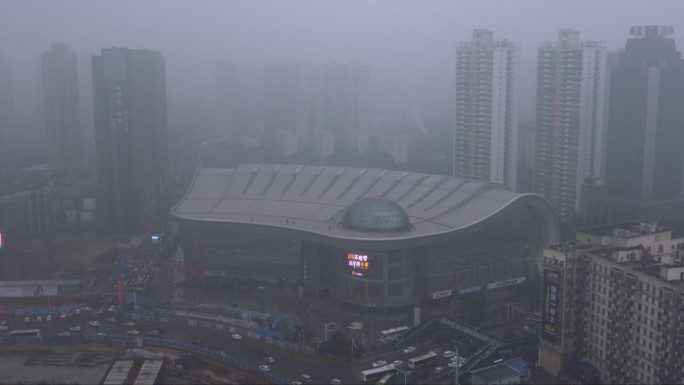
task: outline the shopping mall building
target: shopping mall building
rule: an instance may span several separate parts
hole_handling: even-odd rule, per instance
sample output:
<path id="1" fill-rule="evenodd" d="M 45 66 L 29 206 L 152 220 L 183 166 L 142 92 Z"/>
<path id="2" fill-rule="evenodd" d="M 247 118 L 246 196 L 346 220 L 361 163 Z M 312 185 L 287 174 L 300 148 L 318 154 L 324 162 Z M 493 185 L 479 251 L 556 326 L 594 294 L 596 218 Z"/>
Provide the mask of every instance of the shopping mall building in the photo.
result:
<path id="1" fill-rule="evenodd" d="M 372 303 L 379 307 L 404 307 L 416 305 L 421 299 L 451 296 L 513 284 L 536 278 L 538 261 L 543 247 L 558 242 L 558 219 L 546 200 L 537 195 L 515 193 L 498 184 L 452 177 L 386 170 L 319 166 L 256 164 L 246 164 L 233 169 L 199 169 L 185 198 L 172 209 L 172 214 L 180 225 L 182 246 L 187 266 L 198 269 L 210 267 L 210 275 L 240 276 L 254 266 L 278 271 L 279 252 L 252 252 L 245 244 L 276 245 L 275 250 L 296 249 L 296 264 L 304 296 L 316 298 L 324 291 L 343 303 L 362 305 Z"/>

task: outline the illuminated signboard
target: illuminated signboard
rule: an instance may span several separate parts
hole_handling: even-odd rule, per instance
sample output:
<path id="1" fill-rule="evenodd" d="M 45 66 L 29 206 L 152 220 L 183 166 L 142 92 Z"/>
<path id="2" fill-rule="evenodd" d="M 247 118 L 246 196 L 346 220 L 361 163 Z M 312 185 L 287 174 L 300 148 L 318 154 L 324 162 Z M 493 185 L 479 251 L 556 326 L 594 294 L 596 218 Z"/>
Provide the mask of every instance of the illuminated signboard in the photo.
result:
<path id="1" fill-rule="evenodd" d="M 562 296 L 562 272 L 556 270 L 544 269 L 543 282 L 543 290 L 541 326 L 541 338 L 555 344 L 560 344 L 561 340 L 561 332 Z"/>
<path id="2" fill-rule="evenodd" d="M 1 231 L 0 233 L 0 249 L 2 249 L 3 245 L 3 235 Z"/>
<path id="3" fill-rule="evenodd" d="M 348 252 L 346 256 L 345 265 L 345 270 L 349 275 L 360 278 L 378 280 L 384 279 L 384 255 L 381 253 L 372 253 Z"/>

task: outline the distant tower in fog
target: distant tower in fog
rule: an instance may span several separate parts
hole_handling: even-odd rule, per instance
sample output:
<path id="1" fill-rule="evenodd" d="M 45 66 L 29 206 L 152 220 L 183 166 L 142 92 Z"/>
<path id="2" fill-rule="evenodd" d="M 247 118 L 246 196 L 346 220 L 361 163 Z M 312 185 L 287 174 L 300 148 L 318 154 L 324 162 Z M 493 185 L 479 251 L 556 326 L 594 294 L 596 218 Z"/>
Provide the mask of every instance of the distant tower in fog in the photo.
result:
<path id="1" fill-rule="evenodd" d="M 221 61 L 216 65 L 216 97 L 217 115 L 218 121 L 213 139 L 225 142 L 231 146 L 240 145 L 246 129 L 243 119 L 245 115 L 244 106 L 240 103 L 245 97 L 238 85 L 238 76 L 234 65 Z"/>
<path id="2" fill-rule="evenodd" d="M 606 43 L 591 41 L 580 41 L 580 32 L 561 28 L 557 41 L 540 43 L 538 47 L 536 129 L 536 154 L 534 174 L 534 191 L 547 198 L 564 222 L 574 225 L 575 212 L 579 210 L 581 186 L 586 179 L 599 178 L 603 176 L 604 103 L 606 63 Z"/>
<path id="3" fill-rule="evenodd" d="M 50 164 L 59 168 L 76 164 L 81 158 L 81 146 L 78 77 L 76 52 L 69 50 L 68 44 L 52 43 L 50 51 L 44 52 L 41 57 L 44 115 L 47 138 L 47 148 L 49 156 Z"/>
<path id="4" fill-rule="evenodd" d="M 98 183 L 98 195 L 97 206 L 98 218 L 105 232 L 132 233 L 148 230 L 152 221 L 161 215 L 161 188 L 164 184 L 168 151 L 166 101 L 165 61 L 160 52 L 122 48 L 103 49 L 100 56 L 93 56 L 93 85 Z"/>
<path id="5" fill-rule="evenodd" d="M 606 180 L 613 196 L 633 198 L 644 201 L 678 198 L 684 196 L 684 62 L 676 47 L 673 35 L 673 27 L 649 26 L 631 28 L 632 36 L 627 42 L 624 52 L 620 53 L 617 66 L 611 69 L 609 105 L 607 159 Z"/>
<path id="6" fill-rule="evenodd" d="M 454 140 L 453 176 L 486 180 L 507 185 L 512 190 L 516 189 L 518 133 L 517 108 L 517 95 L 520 48 L 519 43 L 504 40 L 495 42 L 491 31 L 476 29 L 473 33 L 472 41 L 456 43 L 456 102 Z"/>
<path id="7" fill-rule="evenodd" d="M 296 141 L 299 151 L 304 150 L 314 151 L 313 133 L 319 129 L 333 133 L 336 150 L 350 147 L 356 138 L 355 131 L 368 129 L 368 99 L 369 71 L 368 66 L 353 62 L 324 65 L 315 65 L 302 63 L 273 61 L 265 66 L 265 147 L 271 151 L 280 148 L 292 149 L 289 144 L 283 147 L 276 143 L 278 137 L 291 138 L 293 133 L 297 137 Z M 284 130 L 289 133 L 277 133 Z"/>
<path id="8" fill-rule="evenodd" d="M 11 67 L 10 60 L 0 55 L 0 163 L 1 161 L 0 170 L 4 169 L 7 161 L 7 145 L 8 138 L 13 130 L 14 118 L 11 73 Z"/>

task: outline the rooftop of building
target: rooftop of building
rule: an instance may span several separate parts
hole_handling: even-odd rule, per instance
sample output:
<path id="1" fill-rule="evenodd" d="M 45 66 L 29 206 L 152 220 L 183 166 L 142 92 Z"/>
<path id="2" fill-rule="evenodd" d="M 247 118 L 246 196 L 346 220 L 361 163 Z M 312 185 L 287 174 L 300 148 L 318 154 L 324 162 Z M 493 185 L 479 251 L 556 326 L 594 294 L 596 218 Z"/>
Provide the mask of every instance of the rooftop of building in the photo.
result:
<path id="1" fill-rule="evenodd" d="M 454 177 L 388 170 L 302 165 L 258 164 L 244 164 L 234 169 L 199 169 L 186 196 L 170 212 L 178 219 L 200 222 L 234 223 L 300 231 L 331 238 L 362 240 L 392 240 L 411 239 L 455 232 L 477 224 L 483 224 L 507 210 L 522 206 L 533 208 L 545 222 L 544 226 L 552 242 L 556 242 L 558 231 L 557 219 L 547 201 L 537 194 L 520 194 L 509 190 L 503 185 Z"/>
<path id="2" fill-rule="evenodd" d="M 483 380 L 486 383 L 498 383 L 502 380 L 512 376 L 531 372 L 526 362 L 520 358 L 516 358 L 499 364 L 479 369 L 472 372 L 472 376 L 476 376 Z"/>
<path id="3" fill-rule="evenodd" d="M 684 230 L 684 222 L 674 221 L 669 221 L 667 222 L 635 223 L 628 223 L 615 226 L 611 226 L 592 229 L 582 230 L 581 233 L 597 236 L 603 236 L 616 235 L 624 238 L 628 238 L 669 231 Z"/>

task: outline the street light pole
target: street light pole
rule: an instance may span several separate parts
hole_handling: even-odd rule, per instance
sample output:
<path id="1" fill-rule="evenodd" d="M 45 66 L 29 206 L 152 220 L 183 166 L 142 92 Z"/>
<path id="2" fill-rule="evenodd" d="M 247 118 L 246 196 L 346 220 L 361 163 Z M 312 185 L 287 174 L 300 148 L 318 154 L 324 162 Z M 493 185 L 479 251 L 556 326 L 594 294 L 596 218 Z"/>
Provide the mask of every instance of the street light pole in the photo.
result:
<path id="1" fill-rule="evenodd" d="M 399 372 L 403 374 L 404 378 L 404 385 L 408 384 L 407 383 L 407 374 L 404 370 L 403 372 L 402 370 L 395 367 L 395 369 Z"/>

